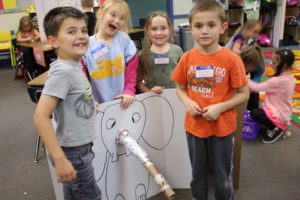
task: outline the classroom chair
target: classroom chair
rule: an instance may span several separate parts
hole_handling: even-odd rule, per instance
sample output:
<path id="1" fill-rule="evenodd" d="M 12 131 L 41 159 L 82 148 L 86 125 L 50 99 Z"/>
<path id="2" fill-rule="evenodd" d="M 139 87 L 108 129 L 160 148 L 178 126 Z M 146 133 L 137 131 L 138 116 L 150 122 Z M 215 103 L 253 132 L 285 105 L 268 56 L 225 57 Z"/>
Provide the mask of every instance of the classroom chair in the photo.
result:
<path id="1" fill-rule="evenodd" d="M 37 103 L 42 93 L 42 89 L 44 88 L 40 87 L 29 87 L 31 86 L 27 87 L 28 93 L 30 97 L 31 100 L 35 103 Z M 36 139 L 34 155 L 34 161 L 36 164 L 39 160 L 38 161 L 39 155 L 40 145 L 41 141 L 40 137 L 38 133 L 36 133 Z M 42 151 L 44 151 L 44 147 L 43 146 Z"/>
<path id="2" fill-rule="evenodd" d="M 14 49 L 14 45 L 13 47 L 12 43 L 11 39 L 12 41 L 11 33 L 10 31 L 6 31 L 0 30 L 0 51 L 8 51 L 10 55 L 11 62 L 11 66 L 15 66 L 16 64 L 15 54 Z"/>

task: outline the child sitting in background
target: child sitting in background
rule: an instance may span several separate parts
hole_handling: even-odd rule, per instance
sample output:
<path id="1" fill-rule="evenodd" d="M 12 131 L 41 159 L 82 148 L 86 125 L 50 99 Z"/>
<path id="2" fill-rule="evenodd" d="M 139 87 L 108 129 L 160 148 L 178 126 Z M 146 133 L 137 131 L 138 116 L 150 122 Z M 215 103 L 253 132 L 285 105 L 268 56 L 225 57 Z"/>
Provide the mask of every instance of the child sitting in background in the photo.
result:
<path id="1" fill-rule="evenodd" d="M 250 21 L 246 21 L 244 25 L 240 28 L 238 29 L 237 34 L 234 35 L 226 45 L 225 47 L 230 49 L 234 52 L 238 54 L 240 54 L 242 48 L 250 39 L 255 40 L 260 32 L 262 27 L 261 23 L 257 20 L 248 20 Z"/>
<path id="2" fill-rule="evenodd" d="M 29 16 L 25 16 L 20 19 L 18 31 L 16 36 L 17 42 L 35 42 L 39 40 L 40 40 L 40 36 L 37 30 L 33 28 L 33 24 Z M 31 77 L 29 78 L 33 78 L 39 74 L 40 72 L 37 67 L 34 67 L 37 65 L 33 54 L 33 49 L 28 47 L 20 46 L 19 48 L 22 53 L 23 51 L 24 57 L 24 64 L 26 69 L 29 73 Z"/>
<path id="3" fill-rule="evenodd" d="M 244 63 L 246 70 L 246 72 L 250 74 L 250 77 L 254 82 L 259 83 L 262 76 L 263 76 L 265 69 L 264 58 L 261 51 L 260 47 L 255 45 L 251 45 L 246 47 L 241 50 L 240 56 L 242 59 Z M 247 104 L 247 110 L 252 110 L 256 108 L 259 108 L 259 93 L 253 92 L 251 94 L 250 92 L 250 97 Z"/>
<path id="4" fill-rule="evenodd" d="M 36 41 L 40 40 L 40 36 L 38 31 L 35 28 L 34 30 L 33 24 L 29 16 L 25 16 L 20 19 L 19 26 L 18 30 L 17 35 L 16 37 L 18 42 L 29 42 Z"/>
<path id="5" fill-rule="evenodd" d="M 174 44 L 168 43 L 173 31 L 172 28 L 171 22 L 166 12 L 159 11 L 153 12 L 148 15 L 144 29 L 146 35 L 148 39 L 148 43 L 141 51 L 139 55 L 140 66 L 139 68 L 137 90 L 142 93 L 150 91 L 154 92 L 158 94 L 162 93 L 164 88 L 175 88 L 176 84 L 169 78 L 172 74 L 180 58 L 183 53 L 182 49 L 178 46 Z"/>
<path id="6" fill-rule="evenodd" d="M 256 121 L 262 125 L 262 129 L 261 133 L 263 138 L 263 143 L 273 143 L 279 139 L 282 136 L 283 132 L 287 127 L 290 121 L 292 113 L 292 98 L 294 90 L 295 84 L 292 74 L 290 72 L 295 59 L 294 55 L 292 51 L 287 49 L 283 49 L 281 50 L 277 50 L 272 56 L 272 66 L 276 72 L 274 76 L 268 80 L 262 83 L 256 83 L 250 79 L 248 82 L 249 87 L 251 91 L 259 92 L 263 91 L 266 93 L 264 106 L 260 109 L 255 109 L 250 112 L 251 117 Z"/>

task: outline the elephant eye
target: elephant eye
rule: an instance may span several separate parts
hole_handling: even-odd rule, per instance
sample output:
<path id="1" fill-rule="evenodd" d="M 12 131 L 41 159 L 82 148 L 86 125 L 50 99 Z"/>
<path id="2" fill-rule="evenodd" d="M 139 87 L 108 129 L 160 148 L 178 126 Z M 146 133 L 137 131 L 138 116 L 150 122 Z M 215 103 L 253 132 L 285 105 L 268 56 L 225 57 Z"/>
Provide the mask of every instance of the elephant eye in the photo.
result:
<path id="1" fill-rule="evenodd" d="M 132 117 L 132 121 L 133 123 L 137 123 L 140 119 L 140 114 L 138 113 L 133 113 Z"/>
<path id="2" fill-rule="evenodd" d="M 116 124 L 116 119 L 112 118 L 111 118 L 107 120 L 106 124 L 106 128 L 108 129 L 112 129 Z"/>

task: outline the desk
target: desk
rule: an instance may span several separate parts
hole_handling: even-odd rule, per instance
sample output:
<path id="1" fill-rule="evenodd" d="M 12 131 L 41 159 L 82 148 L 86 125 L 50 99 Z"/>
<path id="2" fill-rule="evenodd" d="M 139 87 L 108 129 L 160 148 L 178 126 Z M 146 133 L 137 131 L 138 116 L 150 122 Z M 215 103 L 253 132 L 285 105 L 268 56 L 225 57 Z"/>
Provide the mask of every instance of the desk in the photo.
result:
<path id="1" fill-rule="evenodd" d="M 44 52 L 53 50 L 52 47 L 48 44 L 44 42 L 39 41 L 34 43 L 30 42 L 17 42 L 18 47 L 19 46 L 31 48 L 38 48 L 44 51 Z"/>
<path id="2" fill-rule="evenodd" d="M 46 71 L 27 83 L 28 86 L 31 87 L 43 87 L 45 83 L 46 78 L 48 74 L 48 71 Z"/>

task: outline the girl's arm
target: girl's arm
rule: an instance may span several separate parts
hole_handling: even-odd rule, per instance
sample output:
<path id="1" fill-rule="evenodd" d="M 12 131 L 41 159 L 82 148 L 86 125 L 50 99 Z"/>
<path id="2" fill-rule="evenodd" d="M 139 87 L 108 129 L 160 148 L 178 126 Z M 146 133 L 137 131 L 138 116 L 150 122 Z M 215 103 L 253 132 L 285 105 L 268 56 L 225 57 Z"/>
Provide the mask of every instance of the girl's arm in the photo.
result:
<path id="1" fill-rule="evenodd" d="M 236 53 L 236 54 L 240 54 L 241 50 L 242 43 L 240 42 L 235 42 L 233 46 L 233 47 L 232 51 Z"/>
<path id="2" fill-rule="evenodd" d="M 124 89 L 122 93 L 134 96 L 135 94 L 135 89 L 137 82 L 137 78 L 138 62 L 138 56 L 136 55 L 134 55 L 131 60 L 126 63 L 125 80 L 125 85 Z"/>
<path id="3" fill-rule="evenodd" d="M 39 32 L 35 29 L 33 30 L 34 32 L 34 36 L 35 34 L 34 39 L 38 41 L 40 40 L 40 36 Z"/>
<path id="4" fill-rule="evenodd" d="M 59 98 L 45 95 L 41 95 L 34 115 L 34 120 L 37 130 L 37 131 L 50 154 L 51 158 L 53 159 L 57 175 L 58 181 L 65 182 L 70 182 L 76 178 L 76 171 L 71 163 L 66 157 L 56 138 L 54 129 L 51 122 L 50 118 L 52 113 L 59 102 Z"/>
<path id="5" fill-rule="evenodd" d="M 22 32 L 18 32 L 17 35 L 16 39 L 17 39 L 18 42 L 28 42 L 32 39 L 30 38 L 22 38 L 21 33 Z"/>
<path id="6" fill-rule="evenodd" d="M 272 90 L 273 86 L 273 79 L 275 78 L 272 78 L 266 81 L 261 83 L 257 83 L 253 81 L 248 79 L 248 85 L 250 90 L 256 92 L 264 91 L 265 92 L 270 92 Z"/>

